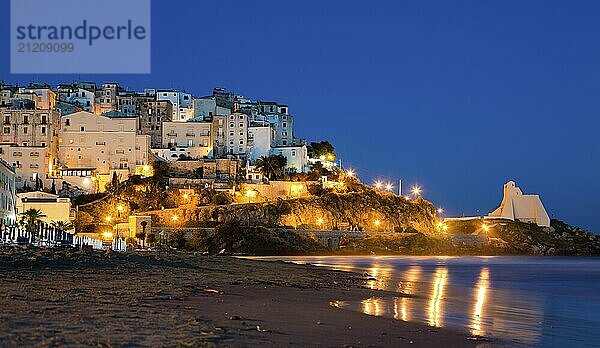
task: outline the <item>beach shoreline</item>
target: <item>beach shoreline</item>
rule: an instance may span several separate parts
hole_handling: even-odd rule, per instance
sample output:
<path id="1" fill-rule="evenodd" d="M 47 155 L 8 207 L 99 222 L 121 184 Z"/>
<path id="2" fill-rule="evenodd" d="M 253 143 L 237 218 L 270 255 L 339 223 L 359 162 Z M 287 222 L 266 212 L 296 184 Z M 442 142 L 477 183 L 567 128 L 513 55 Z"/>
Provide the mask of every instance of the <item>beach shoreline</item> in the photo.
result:
<path id="1" fill-rule="evenodd" d="M 464 333 L 362 314 L 332 306 L 330 302 L 338 300 L 357 300 L 386 293 L 364 288 L 365 277 L 360 274 L 329 270 L 319 267 L 272 261 L 260 261 L 222 256 L 214 257 L 180 253 L 106 253 L 28 248 L 9 248 L 0 253 L 0 305 L 3 309 L 0 315 L 0 341 L 2 346 L 213 346 L 369 346 L 388 347 L 404 345 L 435 346 L 445 345 L 470 347 L 483 342 L 474 340 Z"/>

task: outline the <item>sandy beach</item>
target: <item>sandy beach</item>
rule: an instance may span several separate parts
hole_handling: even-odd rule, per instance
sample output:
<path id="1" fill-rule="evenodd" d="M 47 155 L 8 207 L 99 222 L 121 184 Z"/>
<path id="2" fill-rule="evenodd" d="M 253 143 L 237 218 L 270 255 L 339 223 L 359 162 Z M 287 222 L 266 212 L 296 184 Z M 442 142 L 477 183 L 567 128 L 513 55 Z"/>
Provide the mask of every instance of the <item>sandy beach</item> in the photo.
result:
<path id="1" fill-rule="evenodd" d="M 212 346 L 237 347 L 260 346 L 387 347 L 409 346 L 428 347 L 444 345 L 450 347 L 489 346 L 491 342 L 476 340 L 466 334 L 385 318 L 371 316 L 331 306 L 334 300 L 357 300 L 383 293 L 364 288 L 365 275 L 323 269 L 319 267 L 225 257 L 212 257 L 192 254 L 140 253 L 96 253 L 71 250 L 30 249 L 3 249 L 0 258 L 0 346 Z"/>

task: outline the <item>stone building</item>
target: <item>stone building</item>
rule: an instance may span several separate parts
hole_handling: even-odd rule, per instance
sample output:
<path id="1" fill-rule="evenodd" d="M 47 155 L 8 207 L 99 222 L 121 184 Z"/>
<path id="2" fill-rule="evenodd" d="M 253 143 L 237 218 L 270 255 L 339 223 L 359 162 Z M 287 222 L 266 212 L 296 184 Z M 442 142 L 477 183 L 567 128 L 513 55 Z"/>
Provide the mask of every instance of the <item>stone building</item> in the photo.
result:
<path id="1" fill-rule="evenodd" d="M 248 126 L 248 117 L 245 113 L 236 113 L 229 114 L 226 118 L 227 129 L 226 132 L 226 153 L 229 155 L 234 155 L 242 157 L 246 156 L 247 152 Z"/>
<path id="2" fill-rule="evenodd" d="M 164 122 L 162 126 L 162 148 L 187 148 L 189 155 L 193 158 L 200 158 L 211 155 L 212 147 L 213 147 L 211 134 L 212 122 Z"/>
<path id="3" fill-rule="evenodd" d="M 41 185 L 48 184 L 48 176 L 54 172 L 57 163 L 58 141 L 58 133 L 60 126 L 60 116 L 58 111 L 54 110 L 2 110 L 0 117 L 0 126 L 2 130 L 0 137 L 0 158 L 16 168 L 16 188 L 26 186 L 32 188 Z"/>
<path id="4" fill-rule="evenodd" d="M 149 166 L 150 136 L 138 134 L 137 119 L 127 117 L 111 118 L 92 114 L 88 112 L 79 112 L 74 114 L 63 116 L 60 134 L 59 161 L 63 175 L 62 179 L 66 180 L 64 173 L 83 179 L 87 178 L 86 183 L 91 184 L 87 174 L 92 173 L 101 185 L 97 188 L 102 191 L 104 183 L 109 181 L 115 172 L 120 180 L 125 180 L 131 175 L 141 172 Z M 72 180 L 68 182 L 81 187 L 82 182 L 78 180 Z"/>
<path id="5" fill-rule="evenodd" d="M 150 135 L 151 148 L 158 148 L 162 147 L 162 127 L 164 122 L 172 122 L 173 106 L 170 101 L 166 100 L 160 101 L 156 101 L 153 97 L 147 96 L 138 96 L 136 99 L 136 103 L 137 107 L 140 111 L 139 116 L 139 128 L 141 134 Z"/>
<path id="6" fill-rule="evenodd" d="M 49 224 L 55 221 L 71 222 L 75 218 L 75 214 L 71 209 L 71 202 L 69 198 L 62 198 L 57 195 L 38 191 L 33 192 L 19 193 L 16 200 L 16 208 L 17 216 L 22 213 L 30 209 L 37 209 L 41 211 L 44 216 L 41 220 Z"/>

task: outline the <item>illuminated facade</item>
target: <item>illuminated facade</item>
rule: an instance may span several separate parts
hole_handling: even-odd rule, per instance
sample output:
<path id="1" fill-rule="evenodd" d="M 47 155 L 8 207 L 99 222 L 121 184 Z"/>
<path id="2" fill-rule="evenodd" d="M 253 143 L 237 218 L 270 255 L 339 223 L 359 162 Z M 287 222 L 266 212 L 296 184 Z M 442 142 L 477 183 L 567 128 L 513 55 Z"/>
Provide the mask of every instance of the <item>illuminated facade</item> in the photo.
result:
<path id="1" fill-rule="evenodd" d="M 0 160 L 0 224 L 5 225 L 12 225 L 15 221 L 16 212 L 15 209 L 15 171 L 13 166 L 2 160 Z"/>
<path id="2" fill-rule="evenodd" d="M 509 181 L 504 186 L 504 194 L 503 199 L 499 207 L 488 215 L 489 218 L 499 218 L 513 220 L 518 220 L 524 222 L 537 224 L 539 226 L 546 227 L 550 227 L 550 219 L 538 195 L 524 195 L 519 187 L 517 187 L 514 181 Z"/>

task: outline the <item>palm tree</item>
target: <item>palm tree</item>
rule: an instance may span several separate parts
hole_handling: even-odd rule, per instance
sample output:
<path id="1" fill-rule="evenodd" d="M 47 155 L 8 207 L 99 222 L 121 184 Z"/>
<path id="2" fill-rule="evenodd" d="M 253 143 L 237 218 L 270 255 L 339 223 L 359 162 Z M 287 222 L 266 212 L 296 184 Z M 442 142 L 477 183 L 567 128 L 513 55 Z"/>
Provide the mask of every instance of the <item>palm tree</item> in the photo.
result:
<path id="1" fill-rule="evenodd" d="M 272 180 L 280 176 L 283 170 L 287 164 L 287 158 L 281 155 L 280 155 L 266 157 L 264 156 L 256 160 L 255 165 L 263 174 L 267 179 Z"/>
<path id="2" fill-rule="evenodd" d="M 31 233 L 35 233 L 38 225 L 46 215 L 42 211 L 38 209 L 31 208 L 27 210 L 20 214 L 21 218 L 20 219 L 20 223 L 27 231 Z"/>
<path id="3" fill-rule="evenodd" d="M 71 222 L 67 221 L 52 221 L 51 224 L 51 226 L 58 230 L 65 231 L 73 230 L 74 229 L 74 225 Z"/>

